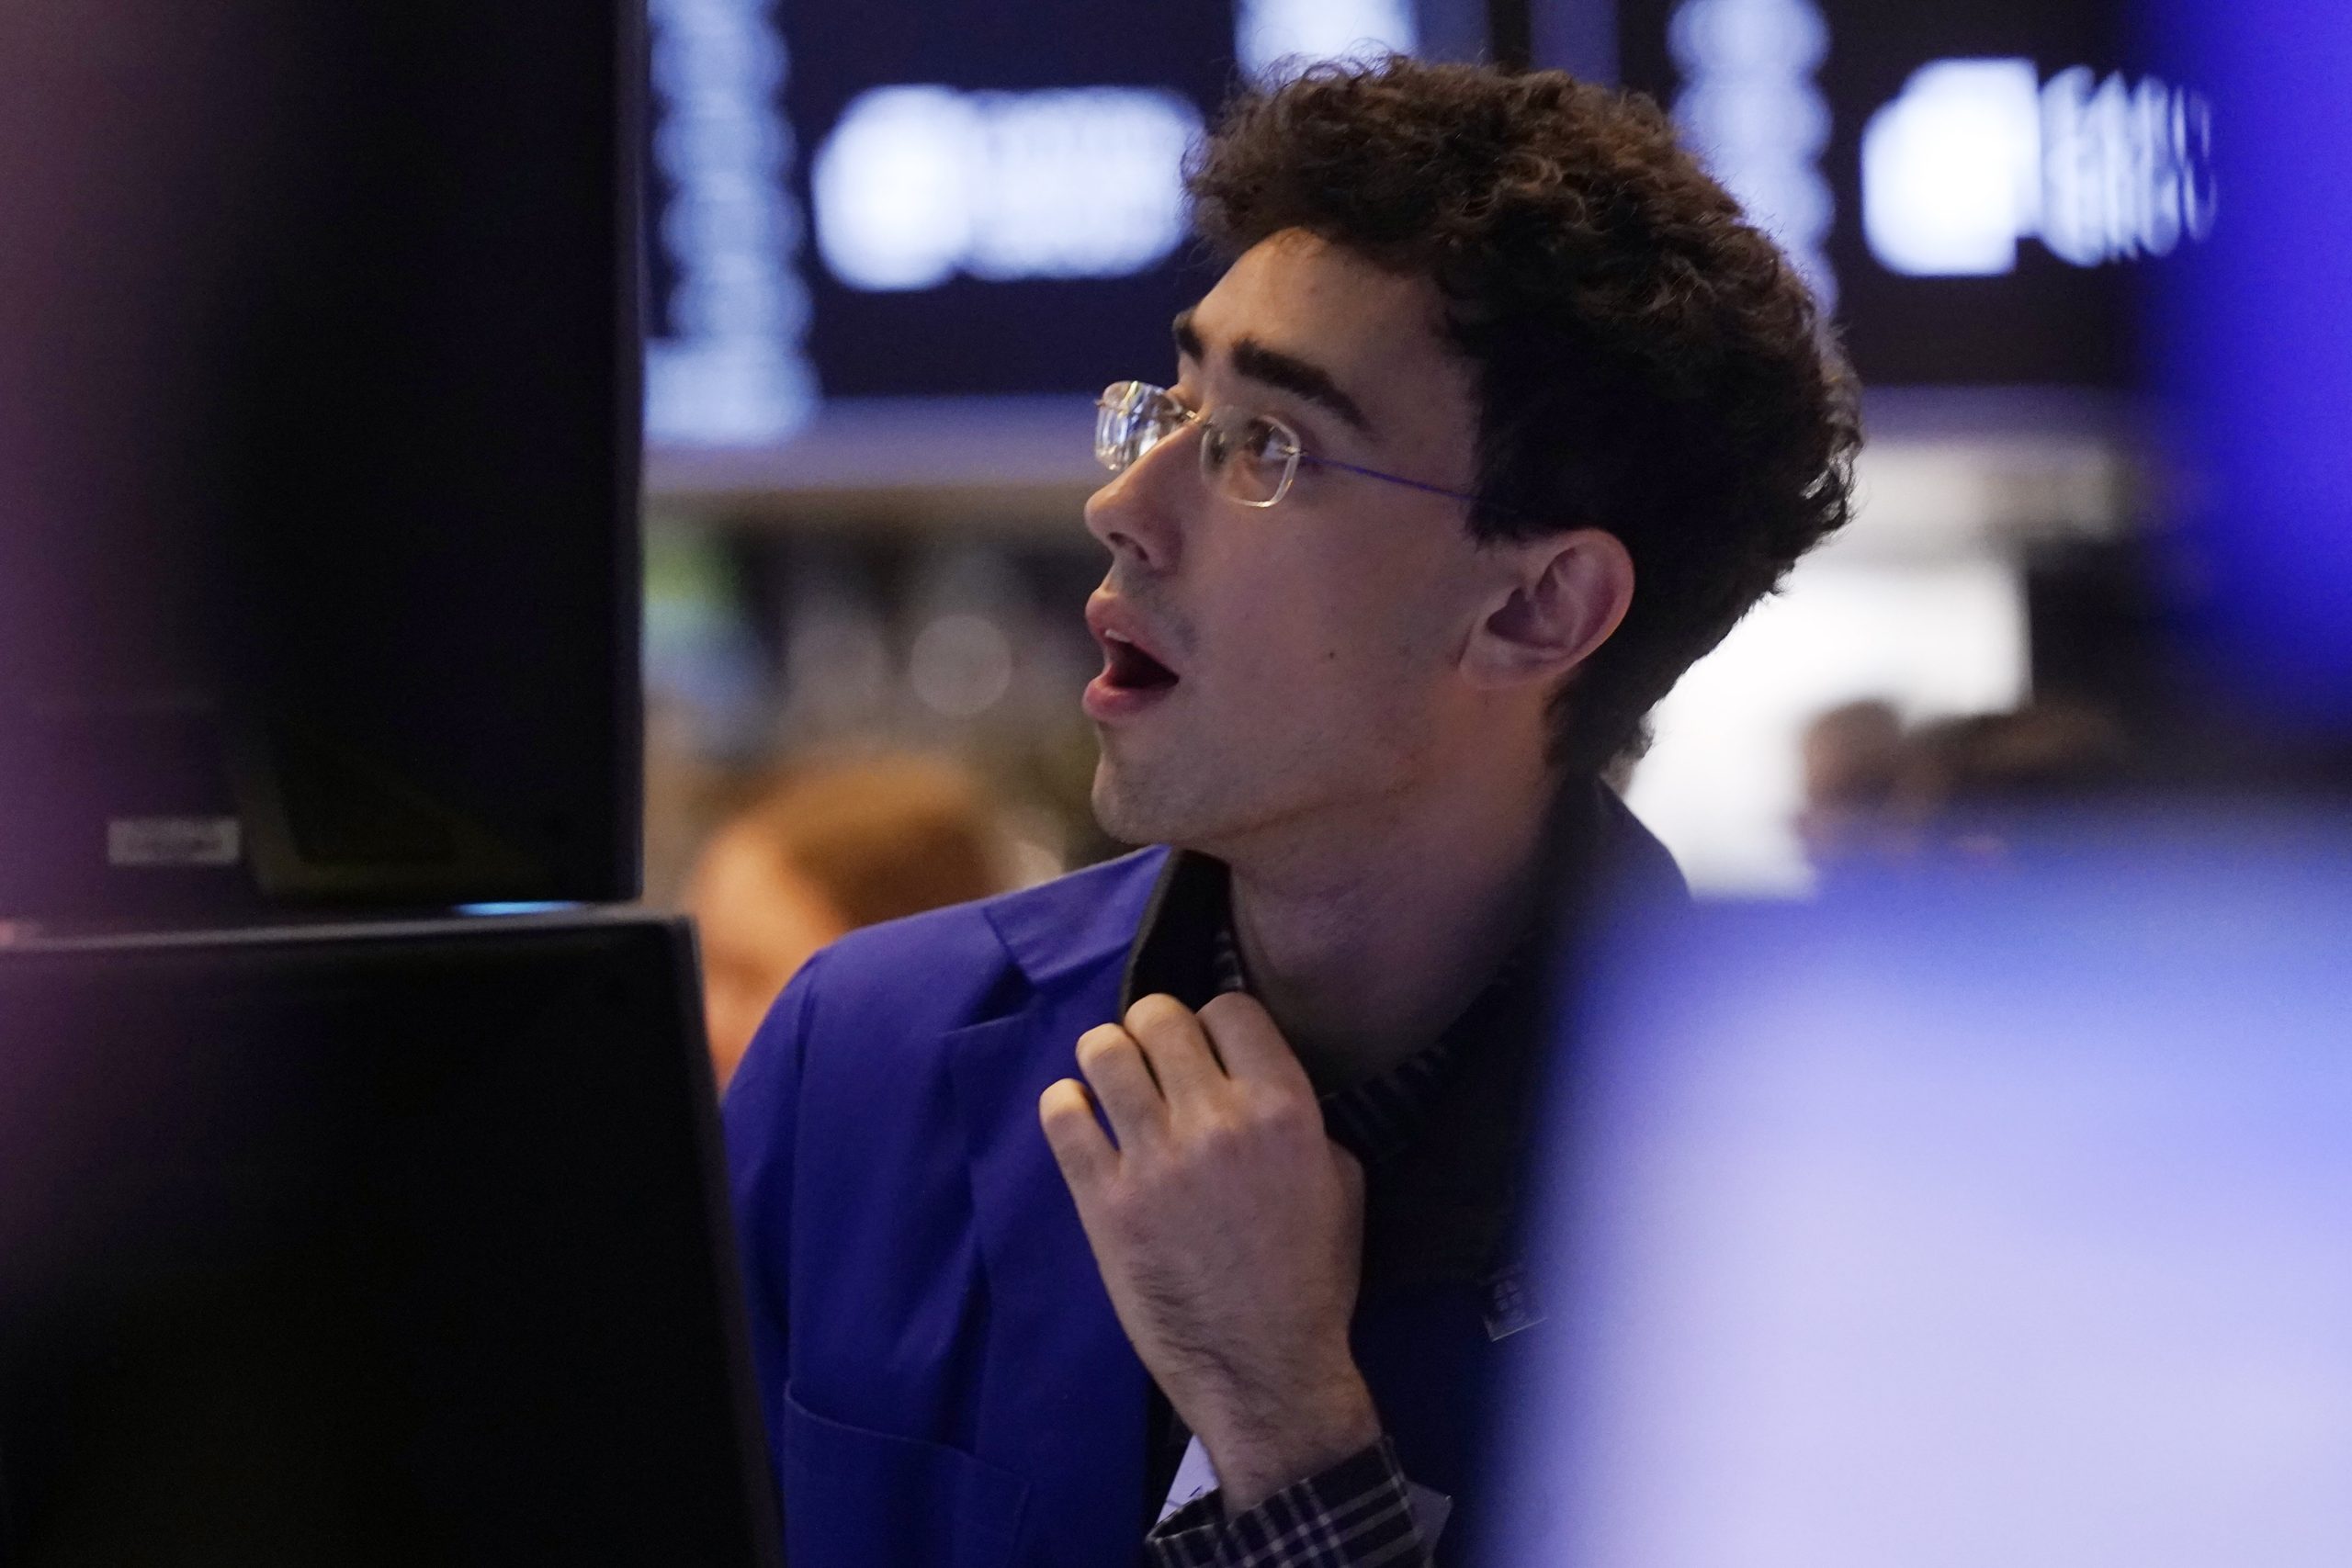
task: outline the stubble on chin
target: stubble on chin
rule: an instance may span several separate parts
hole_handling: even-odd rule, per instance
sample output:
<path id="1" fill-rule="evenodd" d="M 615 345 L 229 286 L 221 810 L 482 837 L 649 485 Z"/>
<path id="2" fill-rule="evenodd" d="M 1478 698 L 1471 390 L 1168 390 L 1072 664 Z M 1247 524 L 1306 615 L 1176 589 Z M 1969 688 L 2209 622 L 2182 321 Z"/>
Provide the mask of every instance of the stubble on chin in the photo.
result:
<path id="1" fill-rule="evenodd" d="M 1091 790 L 1091 804 L 1097 824 L 1106 835 L 1123 843 L 1141 845 L 1160 841 L 1151 829 L 1153 813 L 1141 808 L 1131 783 L 1107 754 L 1098 760 Z"/>
<path id="2" fill-rule="evenodd" d="M 1116 761 L 1106 750 L 1097 763 L 1091 796 L 1093 813 L 1102 829 L 1114 840 L 1133 845 L 1169 844 L 1190 841 L 1203 823 L 1202 801 L 1185 801 L 1175 781 Z"/>

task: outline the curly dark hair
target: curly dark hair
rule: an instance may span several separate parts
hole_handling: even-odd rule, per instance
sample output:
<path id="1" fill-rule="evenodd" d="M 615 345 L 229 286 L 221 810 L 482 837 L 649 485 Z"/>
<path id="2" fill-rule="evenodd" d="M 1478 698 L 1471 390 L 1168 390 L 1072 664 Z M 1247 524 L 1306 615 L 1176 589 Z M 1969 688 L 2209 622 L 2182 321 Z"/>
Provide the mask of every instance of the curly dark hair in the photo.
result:
<path id="1" fill-rule="evenodd" d="M 1468 527 L 1478 539 L 1522 538 L 1591 525 L 1616 535 L 1634 562 L 1636 594 L 1622 626 L 1564 686 L 1552 705 L 1553 761 L 1593 772 L 1642 743 L 1646 713 L 1812 546 L 1847 521 L 1860 429 L 1852 379 L 1808 291 L 1782 254 L 1681 145 L 1654 102 L 1546 72 L 1521 73 L 1395 58 L 1317 66 L 1278 86 L 1238 96 L 1187 170 L 1197 232 L 1227 260 L 1283 230 L 1304 230 L 1390 269 L 1430 277 L 1442 298 L 1449 337 L 1474 367 L 1479 404 L 1478 479 Z"/>

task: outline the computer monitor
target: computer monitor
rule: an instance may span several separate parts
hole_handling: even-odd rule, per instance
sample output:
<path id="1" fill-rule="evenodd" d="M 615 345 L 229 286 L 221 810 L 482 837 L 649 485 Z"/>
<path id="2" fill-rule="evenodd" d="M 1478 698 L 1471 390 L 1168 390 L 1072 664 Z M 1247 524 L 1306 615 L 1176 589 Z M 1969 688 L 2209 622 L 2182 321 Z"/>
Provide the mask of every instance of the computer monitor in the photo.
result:
<path id="1" fill-rule="evenodd" d="M 0 947 L 0 1560 L 20 1568 L 108 1563 L 763 1564 L 777 1561 L 772 1495 L 752 1385 L 689 938 L 684 923 L 622 916 L 551 916 Z"/>
<path id="2" fill-rule="evenodd" d="M 614 900 L 636 893 L 639 793 L 638 6 L 616 0 L 322 6 L 287 0 L 95 0 L 0 14 L 0 917 L 206 919 L 307 906 L 433 908 L 489 899 Z"/>

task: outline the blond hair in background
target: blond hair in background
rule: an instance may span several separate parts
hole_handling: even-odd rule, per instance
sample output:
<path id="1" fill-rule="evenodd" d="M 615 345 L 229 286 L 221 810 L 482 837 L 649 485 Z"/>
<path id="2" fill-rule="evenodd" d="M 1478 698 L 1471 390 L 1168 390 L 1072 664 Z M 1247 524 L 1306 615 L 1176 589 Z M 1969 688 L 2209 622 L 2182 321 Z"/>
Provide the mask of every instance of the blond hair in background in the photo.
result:
<path id="1" fill-rule="evenodd" d="M 996 810 L 967 770 L 939 758 L 897 755 L 802 767 L 786 773 L 719 825 L 694 863 L 681 903 L 696 919 L 703 959 L 705 1008 L 715 1074 L 723 1090 L 777 993 L 812 953 L 854 929 L 991 895 L 1010 886 L 1006 845 Z"/>

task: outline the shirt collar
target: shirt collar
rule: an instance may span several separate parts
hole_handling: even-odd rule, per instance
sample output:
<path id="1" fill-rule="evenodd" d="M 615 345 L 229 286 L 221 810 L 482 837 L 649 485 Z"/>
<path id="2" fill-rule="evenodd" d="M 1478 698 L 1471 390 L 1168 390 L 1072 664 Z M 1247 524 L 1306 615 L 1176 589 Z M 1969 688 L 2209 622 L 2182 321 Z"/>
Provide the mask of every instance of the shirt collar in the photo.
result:
<path id="1" fill-rule="evenodd" d="M 1122 1016 L 1142 996 L 1166 992 L 1196 1012 L 1217 994 L 1250 988 L 1232 921 L 1229 869 L 1212 856 L 1181 850 L 1170 855 L 1159 878 L 1129 954 L 1120 1001 Z M 1386 1162 L 1413 1145 L 1460 1063 L 1466 1043 L 1510 1010 L 1519 989 L 1532 982 L 1532 940 L 1523 941 L 1462 1016 L 1430 1043 L 1385 1071 L 1323 1094 L 1318 1098 L 1329 1134 L 1368 1168 Z"/>

